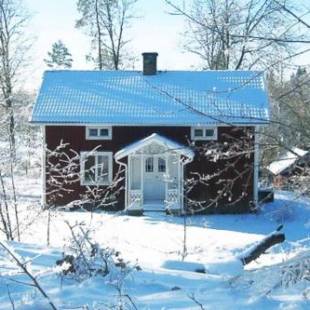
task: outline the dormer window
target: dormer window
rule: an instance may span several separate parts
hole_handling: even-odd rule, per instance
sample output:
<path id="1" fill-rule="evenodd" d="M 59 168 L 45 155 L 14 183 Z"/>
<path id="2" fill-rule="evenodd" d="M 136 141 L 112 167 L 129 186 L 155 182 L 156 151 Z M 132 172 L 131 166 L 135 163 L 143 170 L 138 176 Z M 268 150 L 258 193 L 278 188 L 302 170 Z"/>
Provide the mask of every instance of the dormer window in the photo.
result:
<path id="1" fill-rule="evenodd" d="M 211 140 L 217 140 L 217 128 L 215 127 L 192 127 L 191 130 L 191 136 L 192 140 L 198 140 L 202 141 Z"/>
<path id="2" fill-rule="evenodd" d="M 89 140 L 111 140 L 112 138 L 112 127 L 108 126 L 101 127 L 93 126 L 87 126 L 86 129 L 86 139 Z"/>

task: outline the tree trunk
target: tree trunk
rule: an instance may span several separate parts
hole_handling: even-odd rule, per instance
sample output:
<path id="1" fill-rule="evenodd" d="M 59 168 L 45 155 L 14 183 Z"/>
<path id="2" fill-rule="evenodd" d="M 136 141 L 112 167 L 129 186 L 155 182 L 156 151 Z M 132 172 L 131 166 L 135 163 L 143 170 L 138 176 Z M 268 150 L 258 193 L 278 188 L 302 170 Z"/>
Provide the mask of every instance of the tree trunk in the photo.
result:
<path id="1" fill-rule="evenodd" d="M 275 231 L 266 237 L 256 245 L 252 247 L 240 258 L 244 266 L 248 264 L 259 257 L 261 255 L 268 249 L 273 246 L 279 243 L 281 243 L 285 241 L 285 237 L 284 233 L 280 233 L 280 231 L 283 227 L 283 225 L 280 225 Z"/>
<path id="2" fill-rule="evenodd" d="M 98 0 L 96 0 L 95 3 L 95 9 L 96 23 L 98 39 L 97 38 L 98 50 L 98 66 L 99 70 L 102 70 L 103 68 L 103 64 L 102 47 L 102 36 L 100 23 L 99 18 L 99 13 Z"/>

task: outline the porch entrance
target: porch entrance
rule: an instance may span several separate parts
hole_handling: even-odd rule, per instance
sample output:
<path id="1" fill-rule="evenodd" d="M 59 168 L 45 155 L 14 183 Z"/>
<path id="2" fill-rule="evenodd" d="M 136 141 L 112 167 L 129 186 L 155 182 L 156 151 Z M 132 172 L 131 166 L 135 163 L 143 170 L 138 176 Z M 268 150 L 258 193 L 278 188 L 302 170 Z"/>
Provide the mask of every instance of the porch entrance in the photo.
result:
<path id="1" fill-rule="evenodd" d="M 152 135 L 135 143 L 126 147 L 115 154 L 116 161 L 126 157 L 128 158 L 127 164 L 126 181 L 126 209 L 131 210 L 141 210 L 162 211 L 166 209 L 175 209 L 179 210 L 183 208 L 183 175 L 184 165 L 193 159 L 194 153 L 189 149 L 158 134 L 152 134 Z"/>

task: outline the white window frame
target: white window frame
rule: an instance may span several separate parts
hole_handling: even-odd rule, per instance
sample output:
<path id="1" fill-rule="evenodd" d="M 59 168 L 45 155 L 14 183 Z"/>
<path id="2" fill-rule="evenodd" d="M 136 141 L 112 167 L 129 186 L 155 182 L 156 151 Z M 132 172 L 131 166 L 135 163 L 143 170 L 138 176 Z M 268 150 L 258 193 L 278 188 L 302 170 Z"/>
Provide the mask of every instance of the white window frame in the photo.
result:
<path id="1" fill-rule="evenodd" d="M 217 140 L 218 136 L 218 129 L 217 127 L 207 126 L 194 126 L 196 127 L 191 127 L 191 139 L 193 140 L 200 141 L 204 141 Z M 195 130 L 196 130 L 199 129 L 203 130 L 203 136 L 199 137 L 196 137 L 195 134 Z M 206 136 L 205 131 L 208 129 L 210 129 L 214 131 L 214 133 L 212 137 L 210 136 Z"/>
<path id="2" fill-rule="evenodd" d="M 86 126 L 85 128 L 85 132 L 86 140 L 111 140 L 112 138 L 112 127 L 110 126 Z M 89 131 L 92 129 L 97 129 L 99 134 L 101 129 L 107 129 L 108 131 L 108 136 L 99 136 L 101 135 L 95 136 L 90 136 Z"/>
<path id="3" fill-rule="evenodd" d="M 80 161 L 80 181 L 82 186 L 86 186 L 91 185 L 95 186 L 98 185 L 107 186 L 112 184 L 113 174 L 113 153 L 111 152 L 96 151 L 92 152 L 87 152 L 83 151 L 85 152 L 81 152 Z M 85 166 L 86 158 L 89 156 L 95 156 L 95 165 L 97 165 L 98 157 L 99 156 L 107 156 L 108 158 L 108 182 L 97 182 L 97 168 L 95 171 L 95 180 L 94 182 L 90 182 L 85 180 Z"/>

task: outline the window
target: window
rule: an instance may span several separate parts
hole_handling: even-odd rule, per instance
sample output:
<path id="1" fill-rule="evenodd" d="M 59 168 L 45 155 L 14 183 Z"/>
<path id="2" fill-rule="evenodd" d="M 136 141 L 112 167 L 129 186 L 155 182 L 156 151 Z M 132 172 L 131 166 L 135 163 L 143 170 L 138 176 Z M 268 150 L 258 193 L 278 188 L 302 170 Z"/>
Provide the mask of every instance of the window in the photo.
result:
<path id="1" fill-rule="evenodd" d="M 166 172 L 166 161 L 162 158 L 158 158 L 158 172 Z"/>
<path id="2" fill-rule="evenodd" d="M 191 136 L 192 140 L 216 140 L 217 138 L 217 128 L 215 127 L 192 127 L 191 130 Z"/>
<path id="3" fill-rule="evenodd" d="M 203 137 L 203 129 L 194 129 L 194 136 L 197 137 Z"/>
<path id="4" fill-rule="evenodd" d="M 154 162 L 153 157 L 150 157 L 146 159 L 145 164 L 145 172 L 153 172 L 154 168 Z"/>
<path id="5" fill-rule="evenodd" d="M 81 152 L 81 185 L 108 185 L 112 183 L 112 152 Z"/>
<path id="6" fill-rule="evenodd" d="M 211 128 L 213 129 L 205 129 L 205 137 L 209 137 L 213 138 L 215 133 L 215 129 Z"/>
<path id="7" fill-rule="evenodd" d="M 93 126 L 95 127 L 86 127 L 86 139 L 89 140 L 111 140 L 112 138 L 112 127 L 97 127 Z"/>

